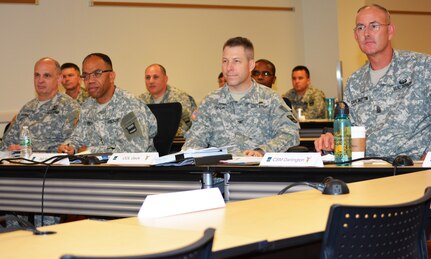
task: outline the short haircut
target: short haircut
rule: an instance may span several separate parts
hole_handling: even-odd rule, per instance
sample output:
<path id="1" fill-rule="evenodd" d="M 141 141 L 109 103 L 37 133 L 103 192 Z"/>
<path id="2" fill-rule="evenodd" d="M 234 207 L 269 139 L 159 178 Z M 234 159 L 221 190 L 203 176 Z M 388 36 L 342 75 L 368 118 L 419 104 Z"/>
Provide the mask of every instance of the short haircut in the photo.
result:
<path id="1" fill-rule="evenodd" d="M 247 57 L 250 60 L 254 59 L 254 48 L 252 43 L 249 39 L 242 37 L 235 37 L 226 41 L 226 42 L 223 47 L 223 51 L 226 47 L 235 47 L 240 46 L 244 47 Z"/>
<path id="2" fill-rule="evenodd" d="M 164 75 L 168 75 L 167 74 L 165 67 L 160 64 L 155 63 L 150 65 L 146 68 L 148 69 L 150 67 L 154 66 L 158 66 L 161 70 Z"/>
<path id="3" fill-rule="evenodd" d="M 384 7 L 380 5 L 376 4 L 372 4 L 370 5 L 366 5 L 358 9 L 357 13 L 358 13 L 363 10 L 370 7 L 375 7 L 379 9 L 384 12 L 385 12 L 386 18 L 386 23 L 389 24 L 391 23 L 391 19 L 389 11 Z"/>
<path id="4" fill-rule="evenodd" d="M 297 66 L 292 69 L 292 73 L 296 71 L 305 71 L 307 75 L 308 78 L 310 78 L 310 73 L 307 67 L 305 66 L 299 65 Z"/>
<path id="5" fill-rule="evenodd" d="M 73 68 L 80 73 L 80 69 L 76 64 L 72 63 L 65 63 L 61 65 L 61 70 L 63 70 L 69 68 Z"/>
<path id="6" fill-rule="evenodd" d="M 35 63 L 35 65 L 41 62 L 42 61 L 46 60 L 50 60 L 50 61 L 54 62 L 56 70 L 58 74 L 61 74 L 61 70 L 60 65 L 58 61 L 50 57 L 44 57 L 40 59 Z"/>
<path id="7" fill-rule="evenodd" d="M 259 63 L 261 62 L 266 64 L 270 66 L 272 71 L 271 71 L 274 77 L 276 73 L 276 69 L 274 64 L 270 61 L 266 59 L 260 59 L 258 60 L 254 63 Z"/>
<path id="8" fill-rule="evenodd" d="M 89 58 L 93 56 L 95 56 L 101 58 L 105 63 L 106 64 L 109 66 L 109 69 L 113 69 L 112 61 L 111 60 L 109 56 L 105 54 L 101 53 L 93 53 L 88 55 L 84 58 L 83 63 Z"/>

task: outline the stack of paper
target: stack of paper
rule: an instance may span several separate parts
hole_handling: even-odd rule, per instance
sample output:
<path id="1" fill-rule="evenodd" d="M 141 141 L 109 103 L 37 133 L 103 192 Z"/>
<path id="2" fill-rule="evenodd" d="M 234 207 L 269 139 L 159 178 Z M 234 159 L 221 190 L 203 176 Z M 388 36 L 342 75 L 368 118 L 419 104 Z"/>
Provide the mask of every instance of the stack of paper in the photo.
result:
<path id="1" fill-rule="evenodd" d="M 192 158 L 207 157 L 212 156 L 227 155 L 227 147 L 223 147 L 219 148 L 215 147 L 210 147 L 212 148 L 198 149 L 200 150 L 190 149 L 189 150 L 163 156 L 154 159 L 154 165 L 157 165 L 167 163 L 179 162 L 183 160 L 188 158 Z"/>

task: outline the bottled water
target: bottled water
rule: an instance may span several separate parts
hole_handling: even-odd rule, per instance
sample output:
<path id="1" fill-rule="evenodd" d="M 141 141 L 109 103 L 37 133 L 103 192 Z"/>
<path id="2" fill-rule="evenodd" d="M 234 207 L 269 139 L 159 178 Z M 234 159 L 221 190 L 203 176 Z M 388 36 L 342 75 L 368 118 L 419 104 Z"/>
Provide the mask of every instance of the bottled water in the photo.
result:
<path id="1" fill-rule="evenodd" d="M 20 134 L 20 144 L 21 148 L 20 153 L 20 157 L 28 159 L 30 159 L 32 154 L 32 141 L 30 132 L 28 128 L 28 126 L 23 126 L 22 130 Z"/>
<path id="2" fill-rule="evenodd" d="M 334 142 L 335 146 L 334 151 L 335 162 L 343 162 L 351 160 L 352 156 L 351 147 L 351 123 L 348 116 L 349 112 L 348 106 L 343 102 L 338 102 L 335 109 L 334 132 Z"/>

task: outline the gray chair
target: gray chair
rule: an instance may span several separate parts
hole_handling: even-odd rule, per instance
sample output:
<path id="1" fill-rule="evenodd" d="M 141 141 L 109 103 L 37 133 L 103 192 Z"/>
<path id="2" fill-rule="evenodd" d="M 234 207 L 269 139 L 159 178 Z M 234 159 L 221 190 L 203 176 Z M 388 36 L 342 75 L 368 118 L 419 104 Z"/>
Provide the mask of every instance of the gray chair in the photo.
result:
<path id="1" fill-rule="evenodd" d="M 166 155 L 170 153 L 171 147 L 179 126 L 180 121 L 182 113 L 182 108 L 181 103 L 175 102 L 173 103 L 148 104 L 148 106 L 156 118 L 157 120 L 157 134 L 154 139 L 154 145 L 160 156 Z"/>
<path id="2" fill-rule="evenodd" d="M 428 258 L 426 240 L 426 229 L 430 213 L 431 189 L 429 186 L 425 192 L 424 196 L 414 201 L 402 204 L 383 206 L 354 206 L 334 205 L 331 207 L 326 228 L 324 235 L 320 258 L 324 259 L 335 258 L 408 258 L 416 259 Z"/>
<path id="3" fill-rule="evenodd" d="M 176 250 L 153 254 L 137 256 L 127 256 L 105 257 L 81 256 L 67 255 L 63 255 L 60 259 L 163 259 L 208 259 L 212 258 L 212 247 L 215 231 L 215 229 L 209 228 L 206 229 L 202 238 L 191 244 L 185 247 Z"/>

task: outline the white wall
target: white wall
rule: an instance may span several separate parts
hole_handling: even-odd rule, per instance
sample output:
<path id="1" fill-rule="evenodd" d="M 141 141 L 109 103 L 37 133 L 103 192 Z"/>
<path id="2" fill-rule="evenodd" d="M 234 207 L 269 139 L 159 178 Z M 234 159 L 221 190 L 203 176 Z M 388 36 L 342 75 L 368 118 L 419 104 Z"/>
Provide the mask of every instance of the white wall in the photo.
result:
<path id="1" fill-rule="evenodd" d="M 304 62 L 303 37 L 296 37 L 303 32 L 301 12 L 188 9 L 175 9 L 124 7 L 89 7 L 89 0 L 40 0 L 40 5 L 18 5 L 4 4 L 0 5 L 0 33 L 2 37 L 0 68 L 2 79 L 0 102 L 0 111 L 7 115 L 17 112 L 22 105 L 34 96 L 32 76 L 34 62 L 43 56 L 51 56 L 61 62 L 74 62 L 81 65 L 82 59 L 91 52 L 105 52 L 112 58 L 114 67 L 117 73 L 117 85 L 135 94 L 141 94 L 145 88 L 143 75 L 145 67 L 152 63 L 161 63 L 167 68 L 170 84 L 185 90 L 199 101 L 210 91 L 217 88 L 217 77 L 221 69 L 221 47 L 227 39 L 236 36 L 245 36 L 252 40 L 255 46 L 256 58 L 268 58 L 276 64 L 278 75 L 276 90 L 283 94 L 290 86 L 290 70 L 296 64 Z M 263 5 L 262 1 L 252 0 L 210 1 L 194 1 L 201 3 Z M 266 0 L 265 5 L 294 7 L 301 11 L 301 1 Z"/>

